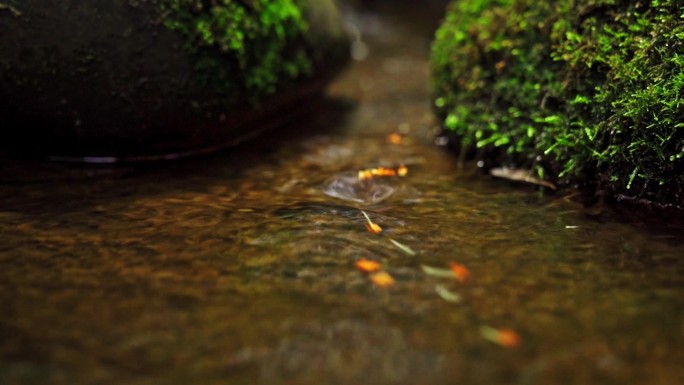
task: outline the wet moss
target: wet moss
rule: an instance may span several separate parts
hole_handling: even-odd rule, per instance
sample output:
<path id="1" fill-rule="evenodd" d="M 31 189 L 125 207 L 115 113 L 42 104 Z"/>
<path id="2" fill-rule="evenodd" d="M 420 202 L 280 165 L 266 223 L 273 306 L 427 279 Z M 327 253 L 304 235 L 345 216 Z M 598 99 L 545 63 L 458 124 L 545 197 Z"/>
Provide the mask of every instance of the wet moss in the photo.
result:
<path id="1" fill-rule="evenodd" d="M 231 99 L 239 97 L 253 102 L 265 95 L 274 93 L 279 85 L 303 76 L 311 75 L 313 68 L 311 52 L 304 43 L 308 26 L 303 13 L 304 2 L 296 0 L 207 1 L 199 0 L 164 0 L 159 3 L 164 16 L 164 25 L 174 31 L 181 33 L 185 39 L 185 48 L 193 59 L 195 73 L 201 86 L 211 88 Z"/>
<path id="2" fill-rule="evenodd" d="M 474 154 L 493 163 L 506 163 L 535 169 L 540 176 L 557 180 L 560 184 L 578 184 L 596 191 L 641 198 L 666 204 L 684 205 L 684 5 L 676 0 L 657 0 L 637 2 L 614 0 L 561 0 L 553 2 L 537 2 L 530 0 L 461 0 L 453 3 L 443 24 L 437 32 L 432 51 L 433 77 L 436 110 L 446 130 L 459 142 L 464 154 Z"/>

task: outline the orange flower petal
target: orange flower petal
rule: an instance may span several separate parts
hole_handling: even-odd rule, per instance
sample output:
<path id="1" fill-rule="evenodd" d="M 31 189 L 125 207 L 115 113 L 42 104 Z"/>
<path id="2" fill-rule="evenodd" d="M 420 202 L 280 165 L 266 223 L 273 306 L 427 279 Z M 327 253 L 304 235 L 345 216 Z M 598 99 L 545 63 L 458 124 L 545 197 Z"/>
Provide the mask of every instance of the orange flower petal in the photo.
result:
<path id="1" fill-rule="evenodd" d="M 377 286 L 382 287 L 391 287 L 395 282 L 392 276 L 388 274 L 389 273 L 382 271 L 378 271 L 380 272 L 373 273 L 370 277 L 371 281 Z"/>
<path id="2" fill-rule="evenodd" d="M 520 337 L 517 332 L 511 329 L 506 328 L 502 329 L 499 329 L 498 340 L 499 344 L 505 347 L 514 347 L 520 345 Z"/>
<path id="3" fill-rule="evenodd" d="M 480 330 L 483 337 L 488 340 L 504 347 L 511 348 L 519 345 L 521 340 L 520 336 L 513 330 L 508 328 L 496 329 L 489 326 L 482 326 Z"/>
<path id="4" fill-rule="evenodd" d="M 361 180 L 367 180 L 372 179 L 373 175 L 371 171 L 372 170 L 360 170 L 358 173 L 358 179 Z"/>
<path id="5" fill-rule="evenodd" d="M 369 232 L 377 234 L 381 233 L 383 231 L 382 227 L 372 221 L 368 215 L 363 210 L 361 211 L 365 218 L 366 218 L 367 222 L 365 226 Z"/>
<path id="6" fill-rule="evenodd" d="M 450 268 L 452 271 L 454 275 L 459 282 L 465 282 L 468 278 L 470 274 L 469 270 L 463 265 L 455 262 L 451 262 L 453 263 L 450 263 Z"/>
<path id="7" fill-rule="evenodd" d="M 395 170 L 383 167 L 379 167 L 379 168 L 372 169 L 371 171 L 373 175 L 382 176 L 392 176 L 396 175 L 396 171 Z"/>
<path id="8" fill-rule="evenodd" d="M 387 136 L 387 142 L 397 145 L 402 143 L 403 139 L 401 135 L 401 134 L 394 132 L 396 133 L 392 133 Z"/>
<path id="9" fill-rule="evenodd" d="M 356 261 L 356 267 L 360 270 L 364 272 L 368 272 L 370 273 L 380 271 L 381 267 L 380 263 L 364 258 L 363 258 Z"/>
<path id="10" fill-rule="evenodd" d="M 375 223 L 366 223 L 365 226 L 369 232 L 376 234 L 378 234 L 382 232 L 383 231 L 382 227 Z"/>

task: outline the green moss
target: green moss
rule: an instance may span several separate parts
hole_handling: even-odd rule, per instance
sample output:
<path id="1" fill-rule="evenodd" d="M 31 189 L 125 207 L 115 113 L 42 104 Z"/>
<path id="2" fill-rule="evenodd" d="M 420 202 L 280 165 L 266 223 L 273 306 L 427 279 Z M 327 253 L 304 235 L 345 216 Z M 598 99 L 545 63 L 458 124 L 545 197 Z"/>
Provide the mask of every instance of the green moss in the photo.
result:
<path id="1" fill-rule="evenodd" d="M 164 25 L 186 37 L 186 49 L 194 60 L 196 79 L 202 86 L 220 93 L 230 101 L 243 98 L 254 103 L 264 96 L 274 93 L 282 84 L 313 73 L 313 62 L 304 37 L 308 27 L 303 14 L 303 1 L 293 0 L 225 0 L 217 1 L 189 0 L 161 0 L 160 6 L 164 16 Z"/>
<path id="2" fill-rule="evenodd" d="M 553 2 L 539 2 L 531 0 L 463 0 L 453 3 L 433 45 L 433 75 L 436 109 L 448 131 L 461 141 L 462 149 L 499 163 L 512 163 L 522 167 L 533 167 L 541 174 L 567 184 L 579 183 L 616 194 L 644 197 L 651 200 L 679 205 L 684 205 L 684 14 L 684 6 L 678 0 L 653 0 L 647 3 L 613 0 L 561 0 Z"/>

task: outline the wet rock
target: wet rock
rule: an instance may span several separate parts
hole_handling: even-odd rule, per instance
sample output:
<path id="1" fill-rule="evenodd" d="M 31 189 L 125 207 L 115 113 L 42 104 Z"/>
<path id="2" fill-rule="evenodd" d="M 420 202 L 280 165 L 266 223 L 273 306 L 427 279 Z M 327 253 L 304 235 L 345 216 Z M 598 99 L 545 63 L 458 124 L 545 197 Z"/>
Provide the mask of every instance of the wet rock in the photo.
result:
<path id="1" fill-rule="evenodd" d="M 175 157 L 218 148 L 250 137 L 289 118 L 303 105 L 302 101 L 317 94 L 346 61 L 347 43 L 333 1 L 284 0 L 244 2 L 226 1 L 218 5 L 186 0 L 107 2 L 27 0 L 0 10 L 0 35 L 4 36 L 0 50 L 0 146 L 23 154 L 27 153 L 98 162 Z"/>

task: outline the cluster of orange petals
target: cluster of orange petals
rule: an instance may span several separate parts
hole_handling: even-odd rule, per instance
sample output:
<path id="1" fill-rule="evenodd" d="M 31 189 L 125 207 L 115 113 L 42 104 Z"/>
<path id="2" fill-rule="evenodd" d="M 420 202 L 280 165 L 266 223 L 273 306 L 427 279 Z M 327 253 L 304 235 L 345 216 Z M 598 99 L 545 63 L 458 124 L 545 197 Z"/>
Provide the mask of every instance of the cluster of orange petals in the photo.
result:
<path id="1" fill-rule="evenodd" d="M 452 271 L 455 277 L 459 282 L 463 282 L 467 281 L 468 277 L 469 277 L 470 273 L 469 269 L 463 265 L 455 262 L 451 262 L 450 264 L 450 268 Z"/>
<path id="2" fill-rule="evenodd" d="M 362 259 L 357 260 L 355 264 L 357 269 L 361 271 L 366 273 L 370 273 L 369 277 L 372 283 L 379 287 L 383 287 L 383 288 L 392 286 L 395 282 L 394 278 L 388 273 L 382 270 L 382 266 L 379 262 L 371 260 L 364 258 L 360 258 Z"/>
<path id="3" fill-rule="evenodd" d="M 381 177 L 390 176 L 406 176 L 408 173 L 408 168 L 402 165 L 396 169 L 383 167 L 379 167 L 370 169 L 366 169 L 358 171 L 358 180 L 369 180 L 377 176 Z"/>
<path id="4" fill-rule="evenodd" d="M 395 282 L 394 278 L 388 273 L 382 270 L 382 266 L 379 262 L 362 258 L 356 261 L 355 265 L 358 270 L 368 274 L 371 281 L 374 285 L 384 288 L 393 286 Z M 494 329 L 489 327 L 485 327 L 486 338 L 496 343 L 501 346 L 510 348 L 520 345 L 521 339 L 517 332 L 508 328 Z M 402 165 L 396 168 L 380 167 L 362 170 L 358 171 L 358 179 L 362 181 L 368 180 L 378 177 L 406 176 L 408 173 L 408 168 Z M 466 282 L 470 275 L 469 269 L 465 266 L 456 262 L 452 262 L 448 265 L 456 280 L 462 283 Z M 373 222 L 364 212 L 367 222 L 365 226 L 368 231 L 375 234 L 380 234 L 383 230 L 381 226 Z M 387 136 L 387 141 L 392 144 L 398 145 L 403 143 L 403 137 L 398 133 L 393 133 Z"/>

